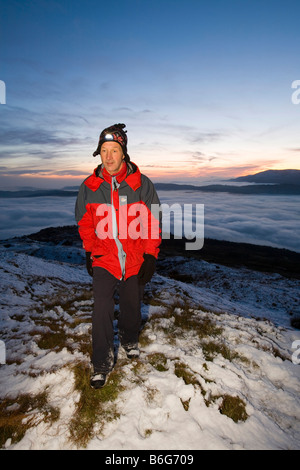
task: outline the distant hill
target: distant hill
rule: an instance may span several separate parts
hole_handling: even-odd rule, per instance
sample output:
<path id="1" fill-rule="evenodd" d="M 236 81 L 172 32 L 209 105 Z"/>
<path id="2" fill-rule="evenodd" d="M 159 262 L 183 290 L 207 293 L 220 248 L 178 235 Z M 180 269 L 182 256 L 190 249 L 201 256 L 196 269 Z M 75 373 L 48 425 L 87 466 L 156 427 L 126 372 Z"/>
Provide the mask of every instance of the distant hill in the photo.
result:
<path id="1" fill-rule="evenodd" d="M 186 191 L 209 192 L 219 192 L 235 194 L 239 194 L 256 195 L 260 194 L 269 195 L 300 195 L 300 184 L 262 184 L 234 186 L 235 185 L 221 185 L 221 184 L 202 186 L 174 184 L 170 183 L 156 183 L 155 186 L 157 191 Z M 70 191 L 54 189 L 55 190 L 19 191 L 0 191 L 0 198 L 26 198 L 49 197 L 77 197 L 78 191 Z"/>
<path id="2" fill-rule="evenodd" d="M 289 195 L 300 195 L 300 170 L 268 170 L 253 175 L 249 175 L 228 180 L 228 182 L 237 183 L 243 182 L 256 183 L 255 185 L 240 185 L 218 184 L 207 185 L 199 186 L 186 184 L 164 183 L 156 183 L 155 186 L 157 190 L 165 190 L 170 191 L 179 190 L 183 191 L 187 190 L 207 192 L 225 192 L 235 194 L 250 194 Z"/>
<path id="3" fill-rule="evenodd" d="M 31 197 L 29 198 L 38 197 L 47 197 L 51 196 L 60 197 L 73 197 L 77 196 L 78 192 L 79 191 L 73 191 L 54 189 L 53 190 L 49 189 L 41 189 L 37 190 L 31 190 L 9 191 L 0 191 L 0 198 L 24 198 Z"/>
<path id="4" fill-rule="evenodd" d="M 290 169 L 285 170 L 269 170 L 261 172 L 251 175 L 244 176 L 229 180 L 229 181 L 242 182 L 248 182 L 264 184 L 287 184 L 300 185 L 300 170 Z"/>
<path id="5" fill-rule="evenodd" d="M 211 192 L 219 192 L 235 194 L 240 194 L 255 195 L 259 194 L 272 195 L 300 195 L 300 184 L 266 184 L 246 185 L 238 186 L 230 185 L 214 184 L 216 185 L 199 186 L 183 184 L 160 183 L 156 183 L 155 187 L 157 191 L 188 191 Z"/>

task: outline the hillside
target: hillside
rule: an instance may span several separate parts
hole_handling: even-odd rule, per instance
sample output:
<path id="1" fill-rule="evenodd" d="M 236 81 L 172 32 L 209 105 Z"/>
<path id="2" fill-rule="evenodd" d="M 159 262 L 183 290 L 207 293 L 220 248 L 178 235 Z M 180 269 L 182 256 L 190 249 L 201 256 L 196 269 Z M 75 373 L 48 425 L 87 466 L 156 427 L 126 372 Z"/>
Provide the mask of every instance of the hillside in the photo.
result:
<path id="1" fill-rule="evenodd" d="M 188 184 L 164 183 L 156 183 L 155 186 L 158 191 L 178 191 L 176 190 L 187 191 L 216 192 L 224 192 L 234 194 L 242 194 L 253 195 L 257 194 L 274 195 L 300 195 L 300 170 L 268 170 L 253 175 L 249 175 L 231 179 L 227 182 L 240 183 L 253 183 L 250 185 L 231 185 L 226 182 L 221 184 L 192 185 Z"/>
<path id="2" fill-rule="evenodd" d="M 269 184 L 275 184 L 300 185 L 300 170 L 290 169 L 284 170 L 268 170 L 251 175 L 244 176 L 233 179 L 230 181 L 243 182 L 248 182 L 262 184 L 266 183 Z"/>
<path id="3" fill-rule="evenodd" d="M 83 255 L 78 238 L 70 236 L 73 227 L 62 227 L 0 243 L 1 339 L 6 345 L 6 363 L 0 366 L 1 419 L 0 426 L 0 445 L 11 450 L 79 449 L 102 450 L 106 453 L 127 450 L 188 450 L 215 449 L 300 449 L 300 403 L 299 392 L 300 378 L 299 355 L 292 344 L 300 338 L 300 332 L 290 322 L 300 317 L 299 280 L 287 275 L 253 270 L 241 265 L 232 266 L 185 256 L 170 245 L 162 249 L 157 272 L 147 287 L 142 306 L 141 359 L 130 362 L 119 347 L 117 335 L 118 299 L 116 295 L 115 330 L 116 364 L 106 387 L 100 391 L 91 390 L 88 384 L 92 301 L 91 280 L 85 270 Z"/>
<path id="4" fill-rule="evenodd" d="M 300 185 L 292 184 L 277 184 L 275 185 L 267 184 L 245 185 L 237 186 L 225 184 L 218 184 L 199 186 L 181 184 L 161 183 L 156 183 L 155 186 L 158 191 L 188 191 L 211 192 L 220 192 L 234 194 L 259 195 L 300 195 Z"/>
<path id="5" fill-rule="evenodd" d="M 300 279 L 300 253 L 295 252 L 290 250 L 258 245 L 210 239 L 205 238 L 204 247 L 200 250 L 185 251 L 186 239 L 175 239 L 171 235 L 171 239 L 163 239 L 160 249 L 160 256 L 158 262 L 158 270 L 161 270 L 161 260 L 165 257 L 175 256 L 180 255 L 232 267 L 246 267 L 260 271 L 267 272 L 276 272 L 289 277 L 294 277 Z M 29 240 L 42 242 L 34 252 L 35 256 L 45 257 L 44 243 L 47 248 L 49 243 L 53 245 L 52 250 L 48 250 L 48 256 L 54 256 L 54 259 L 60 259 L 60 246 L 78 248 L 80 260 L 82 242 L 79 237 L 78 230 L 76 225 L 61 227 L 52 227 L 40 230 L 39 232 L 20 238 L 20 242 Z M 69 251 L 70 261 L 74 259 L 74 255 L 75 251 L 73 249 Z M 58 253 L 55 248 L 58 247 Z"/>

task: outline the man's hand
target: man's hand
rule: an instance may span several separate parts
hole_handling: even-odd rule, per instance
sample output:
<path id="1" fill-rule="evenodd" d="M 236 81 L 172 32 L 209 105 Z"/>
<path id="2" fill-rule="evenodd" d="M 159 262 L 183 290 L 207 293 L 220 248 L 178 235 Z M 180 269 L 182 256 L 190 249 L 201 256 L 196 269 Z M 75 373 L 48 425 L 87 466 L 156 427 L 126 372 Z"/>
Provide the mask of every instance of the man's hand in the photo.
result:
<path id="1" fill-rule="evenodd" d="M 92 278 L 93 276 L 93 272 L 92 263 L 91 252 L 86 252 L 86 268 L 88 273 Z"/>
<path id="2" fill-rule="evenodd" d="M 150 254 L 144 254 L 144 261 L 139 271 L 138 276 L 139 280 L 139 284 L 144 285 L 150 281 L 155 271 L 156 267 L 156 257 Z"/>

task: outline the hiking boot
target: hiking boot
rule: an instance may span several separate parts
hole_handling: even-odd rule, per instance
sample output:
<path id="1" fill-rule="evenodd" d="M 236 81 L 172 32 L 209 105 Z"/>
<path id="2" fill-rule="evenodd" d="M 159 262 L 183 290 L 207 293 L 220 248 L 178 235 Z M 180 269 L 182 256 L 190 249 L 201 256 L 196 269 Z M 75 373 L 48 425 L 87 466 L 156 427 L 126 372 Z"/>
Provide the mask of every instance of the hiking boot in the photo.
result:
<path id="1" fill-rule="evenodd" d="M 91 376 L 90 383 L 91 387 L 95 389 L 99 389 L 103 387 L 105 385 L 106 379 L 106 375 L 101 373 L 94 372 Z"/>
<path id="2" fill-rule="evenodd" d="M 131 359 L 135 359 L 139 358 L 140 354 L 140 351 L 137 345 L 132 345 L 134 346 L 129 345 L 131 346 L 123 346 L 124 349 L 126 353 L 128 358 Z"/>

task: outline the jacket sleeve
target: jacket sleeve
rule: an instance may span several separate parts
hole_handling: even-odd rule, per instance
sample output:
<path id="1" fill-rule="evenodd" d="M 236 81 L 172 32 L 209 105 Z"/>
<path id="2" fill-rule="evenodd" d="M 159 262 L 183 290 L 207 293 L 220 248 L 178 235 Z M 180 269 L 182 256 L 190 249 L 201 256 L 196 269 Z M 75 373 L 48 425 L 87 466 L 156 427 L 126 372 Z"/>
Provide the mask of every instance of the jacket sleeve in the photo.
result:
<path id="1" fill-rule="evenodd" d="M 75 207 L 75 219 L 78 225 L 79 234 L 83 242 L 83 247 L 87 252 L 91 252 L 97 237 L 96 236 L 93 220 L 89 205 L 87 202 L 87 194 L 88 189 L 83 182 L 80 188 L 78 194 Z"/>
<path id="2" fill-rule="evenodd" d="M 142 192 L 141 194 L 143 203 L 147 206 L 148 212 L 148 236 L 146 240 L 145 249 L 145 253 L 152 254 L 157 258 L 159 251 L 159 247 L 161 243 L 161 224 L 161 216 L 160 201 L 156 191 L 154 185 L 150 179 L 144 175 L 142 175 Z"/>

